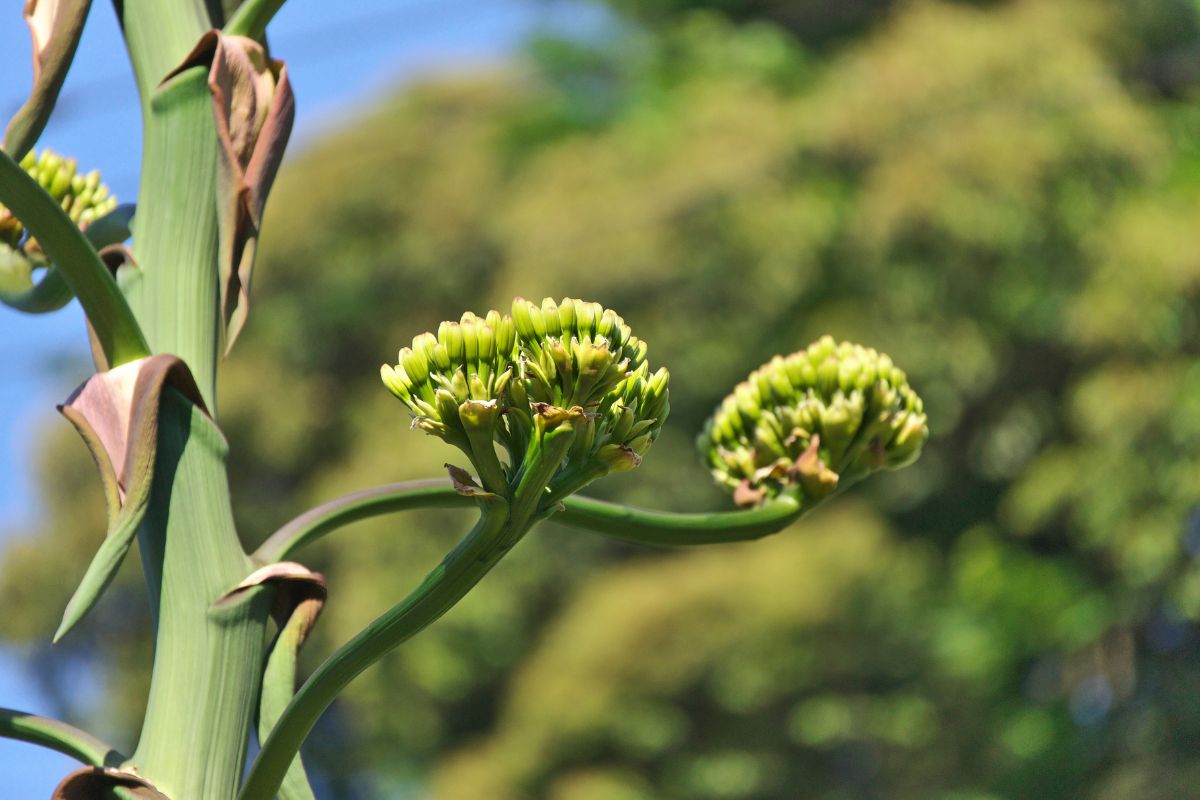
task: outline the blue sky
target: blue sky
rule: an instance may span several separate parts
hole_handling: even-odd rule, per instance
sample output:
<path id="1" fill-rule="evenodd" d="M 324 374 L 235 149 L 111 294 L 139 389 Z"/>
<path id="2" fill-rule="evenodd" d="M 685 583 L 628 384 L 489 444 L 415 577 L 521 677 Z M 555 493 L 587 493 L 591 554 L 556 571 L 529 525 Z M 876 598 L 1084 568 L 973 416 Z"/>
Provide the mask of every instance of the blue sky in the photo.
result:
<path id="1" fill-rule="evenodd" d="M 544 29 L 585 31 L 604 24 L 600 13 L 580 2 L 561 0 L 351 0 L 333 5 L 315 0 L 289 0 L 270 29 L 273 54 L 288 61 L 298 109 L 292 152 L 385 89 L 430 70 L 485 68 L 512 53 L 532 33 Z M 86 375 L 87 352 L 82 315 L 74 305 L 52 315 L 26 316 L 0 307 L 0 468 L 0 539 L 37 515 L 37 496 L 27 468 L 39 429 L 59 423 L 52 408 Z M 100 168 L 112 190 L 124 201 L 136 200 L 140 131 L 135 93 L 113 14 L 107 3 L 95 3 L 72 71 L 41 143 L 78 158 L 82 169 Z M 27 745 L 0 740 L 0 768 L 5 798 L 47 798 L 60 777 L 75 766 L 69 759 Z M 20 2 L 8 2 L 0 26 L 0 120 L 5 120 L 22 103 L 30 82 L 29 33 L 19 17 Z M 0 649 L 0 705 L 37 713 L 53 713 L 20 667 L 19 654 Z M 331 7 L 338 9 L 338 20 L 327 19 Z"/>

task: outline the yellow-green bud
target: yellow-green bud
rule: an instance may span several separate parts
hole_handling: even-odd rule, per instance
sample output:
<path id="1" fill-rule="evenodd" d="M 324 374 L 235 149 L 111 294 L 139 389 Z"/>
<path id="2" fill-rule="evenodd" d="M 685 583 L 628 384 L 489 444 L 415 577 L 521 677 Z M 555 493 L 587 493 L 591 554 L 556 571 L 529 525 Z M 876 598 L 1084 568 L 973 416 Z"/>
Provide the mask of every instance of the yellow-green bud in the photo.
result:
<path id="1" fill-rule="evenodd" d="M 609 444 L 600 448 L 597 453 L 598 457 L 607 467 L 609 472 L 624 472 L 632 470 L 641 465 L 642 457 L 629 446 L 616 444 Z"/>
<path id="2" fill-rule="evenodd" d="M 864 347 L 823 337 L 801 352 L 774 358 L 754 372 L 720 403 L 697 442 L 716 480 L 733 492 L 740 504 L 759 503 L 786 491 L 812 503 L 882 467 L 895 468 L 915 461 L 928 434 L 923 405 L 889 357 Z"/>
<path id="3" fill-rule="evenodd" d="M 565 297 L 560 303 L 546 297 L 539 305 L 519 298 L 513 302 L 511 317 L 491 310 L 482 319 L 468 312 L 457 322 L 442 322 L 436 336 L 426 333 L 414 338 L 412 348 L 401 349 L 397 364 L 381 368 L 382 381 L 409 409 L 415 418 L 414 425 L 461 448 L 482 475 L 488 470 L 497 486 L 495 465 L 477 463 L 491 454 L 478 439 L 485 430 L 508 452 L 507 479 L 514 480 L 531 447 L 544 443 L 547 435 L 572 437 L 565 462 L 548 484 L 552 495 L 567 494 L 604 473 L 635 468 L 660 431 L 669 411 L 668 372 L 662 368 L 650 375 L 646 344 L 634 337 L 619 315 L 596 304 Z"/>
<path id="4" fill-rule="evenodd" d="M 463 336 L 459 323 L 446 321 L 440 324 L 438 329 L 437 338 L 446 348 L 452 362 L 457 362 L 462 359 L 464 350 Z"/>
<path id="5" fill-rule="evenodd" d="M 458 409 L 458 415 L 460 420 L 465 427 L 491 430 L 499 413 L 499 406 L 495 399 L 480 400 L 476 399 L 471 399 L 462 403 Z"/>
<path id="6" fill-rule="evenodd" d="M 100 173 L 94 170 L 84 175 L 78 174 L 75 159 L 65 159 L 46 148 L 38 155 L 32 150 L 23 157 L 20 166 L 50 194 L 75 224 L 82 228 L 116 208 L 117 201 L 100 182 Z M 35 264 L 45 264 L 45 257 L 41 248 L 33 238 L 27 235 L 23 227 L 4 206 L 0 205 L 0 243 L 18 252 Z"/>

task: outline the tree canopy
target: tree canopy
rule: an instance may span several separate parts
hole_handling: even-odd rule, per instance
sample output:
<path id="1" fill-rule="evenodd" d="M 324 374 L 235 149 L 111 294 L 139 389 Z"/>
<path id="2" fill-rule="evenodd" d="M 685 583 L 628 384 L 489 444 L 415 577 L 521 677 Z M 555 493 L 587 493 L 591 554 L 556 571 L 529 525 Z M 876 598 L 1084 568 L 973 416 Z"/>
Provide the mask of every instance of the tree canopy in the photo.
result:
<path id="1" fill-rule="evenodd" d="M 419 797 L 577 800 L 639 798 L 1175 798 L 1200 778 L 1200 660 L 1193 621 L 1200 613 L 1200 520 L 1195 507 L 1200 475 L 1199 253 L 1191 241 L 1200 203 L 1198 84 L 1171 59 L 1200 38 L 1196 7 L 1182 2 L 847 3 L 855 21 L 828 34 L 805 34 L 816 3 L 667 2 L 613 5 L 645 14 L 606 41 L 537 40 L 508 70 L 435 79 L 405 88 L 294 157 L 281 173 L 264 230 L 253 317 L 223 371 L 220 422 L 231 443 L 233 487 L 244 537 L 258 540 L 306 506 L 367 485 L 440 474 L 446 448 L 416 431 L 376 374 L 415 333 L 520 296 L 581 296 L 617 309 L 673 375 L 672 418 L 641 469 L 595 486 L 632 503 L 683 510 L 726 504 L 703 469 L 692 441 L 719 398 L 753 367 L 827 333 L 889 351 L 927 402 L 932 438 L 915 467 L 874 481 L 771 540 L 674 554 L 627 546 L 551 526 L 532 536 L 459 608 L 362 677 L 311 743 L 310 761 L 329 797 Z M 0 633 L 27 646 L 51 688 L 73 680 L 38 657 L 104 523 L 87 456 L 58 425 L 41 452 L 46 519 L 3 553 Z M 301 558 L 329 576 L 330 602 L 305 656 L 313 662 L 410 589 L 463 530 L 463 518 L 445 511 L 360 523 Z M 129 582 L 103 601 L 95 618 L 55 649 L 105 658 L 105 699 L 89 711 L 126 736 L 148 673 L 145 603 Z"/>

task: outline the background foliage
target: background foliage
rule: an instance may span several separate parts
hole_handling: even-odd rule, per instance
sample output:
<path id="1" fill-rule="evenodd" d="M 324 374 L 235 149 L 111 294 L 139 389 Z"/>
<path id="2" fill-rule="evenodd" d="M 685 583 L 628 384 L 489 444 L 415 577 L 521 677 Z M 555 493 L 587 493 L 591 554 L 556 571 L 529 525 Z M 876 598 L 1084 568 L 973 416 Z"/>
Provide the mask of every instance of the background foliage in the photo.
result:
<path id="1" fill-rule="evenodd" d="M 1200 18 L 1183 0 L 835 4 L 762 0 L 612 0 L 623 25 L 603 42 L 533 41 L 522 64 L 415 85 L 291 159 L 273 196 L 251 323 L 224 370 L 220 420 L 233 446 L 233 488 L 245 537 L 258 540 L 305 506 L 362 486 L 439 473 L 447 451 L 419 435 L 376 378 L 376 368 L 413 335 L 461 312 L 546 294 L 591 297 L 618 309 L 673 377 L 672 420 L 642 469 L 595 487 L 635 503 L 680 509 L 723 505 L 693 453 L 692 438 L 719 397 L 753 366 L 827 332 L 889 351 L 927 401 L 933 438 L 917 466 L 873 481 L 791 531 L 761 542 L 675 554 L 636 548 L 550 527 L 533 536 L 446 619 L 361 678 L 310 744 L 325 796 L 601 800 L 644 798 L 1176 798 L 1200 780 L 1200 573 L 1193 562 L 1200 549 L 1200 322 L 1194 309 L 1200 281 L 1200 114 L 1195 110 Z M 67 708 L 123 741 L 139 716 L 149 661 L 144 601 L 132 580 L 110 593 L 95 618 L 47 657 L 44 647 L 102 529 L 102 502 L 86 453 L 59 423 L 40 454 L 48 518 L 3 554 L 0 633 L 27 647 L 38 675 L 67 704 L 83 664 L 101 658 L 106 698 L 99 707 Z M 405 593 L 453 541 L 466 521 L 448 512 L 359 524 L 307 559 L 330 576 L 331 601 L 307 656 L 314 660 Z"/>

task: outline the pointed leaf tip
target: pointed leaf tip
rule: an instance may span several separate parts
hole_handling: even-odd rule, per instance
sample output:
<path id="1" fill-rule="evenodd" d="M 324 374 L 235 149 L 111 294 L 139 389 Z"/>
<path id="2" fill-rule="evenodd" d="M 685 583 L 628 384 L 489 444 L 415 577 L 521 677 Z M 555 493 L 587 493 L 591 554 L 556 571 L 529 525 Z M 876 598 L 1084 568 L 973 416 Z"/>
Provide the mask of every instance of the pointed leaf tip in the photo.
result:
<path id="1" fill-rule="evenodd" d="M 208 32 L 170 77 L 192 66 L 207 66 L 219 141 L 218 218 L 220 241 L 220 290 L 222 317 L 225 327 L 225 351 L 227 355 L 241 330 L 249 313 L 249 294 L 262 214 L 289 138 L 296 111 L 285 62 L 269 59 L 262 44 L 248 37 L 227 35 L 217 30 Z"/>
<path id="2" fill-rule="evenodd" d="M 18 161 L 36 142 L 48 121 L 74 57 L 91 4 L 91 0 L 26 0 L 23 14 L 31 32 L 34 64 L 33 84 L 30 96 L 9 122 L 4 139 L 4 149 Z"/>
<path id="3" fill-rule="evenodd" d="M 95 604 L 114 577 L 132 544 L 133 538 L 149 504 L 151 486 L 157 452 L 158 416 L 162 392 L 170 384 L 203 410 L 204 404 L 184 362 L 172 355 L 156 355 L 137 360 L 93 376 L 73 393 L 60 410 L 82 436 L 100 470 L 108 506 L 108 531 L 76 590 L 69 601 L 53 641 L 60 641 Z"/>

